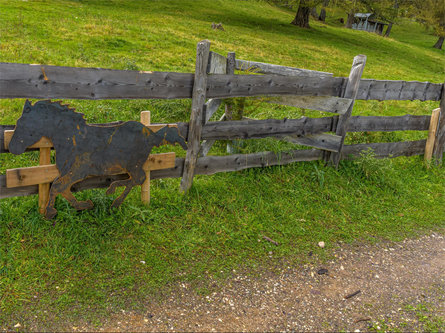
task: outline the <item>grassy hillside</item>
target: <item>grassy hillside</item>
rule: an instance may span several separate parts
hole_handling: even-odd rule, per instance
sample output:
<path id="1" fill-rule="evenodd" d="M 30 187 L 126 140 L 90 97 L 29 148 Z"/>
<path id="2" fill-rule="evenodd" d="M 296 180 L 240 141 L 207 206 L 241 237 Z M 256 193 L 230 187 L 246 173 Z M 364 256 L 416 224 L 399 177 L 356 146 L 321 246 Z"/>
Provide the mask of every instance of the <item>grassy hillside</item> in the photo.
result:
<path id="1" fill-rule="evenodd" d="M 134 189 L 120 209 L 109 211 L 112 199 L 101 190 L 83 192 L 78 196 L 92 199 L 96 207 L 91 211 L 78 213 L 59 197 L 56 206 L 59 210 L 55 226 L 37 213 L 37 197 L 13 198 L 0 201 L 0 330 L 9 327 L 19 321 L 24 324 L 37 321 L 49 329 L 54 321 L 62 325 L 64 318 L 82 318 L 98 325 L 107 312 L 123 309 L 139 309 L 155 295 L 160 295 L 170 283 L 183 280 L 192 281 L 197 292 L 205 294 L 215 287 L 207 283 L 209 276 L 224 277 L 237 267 L 272 266 L 282 258 L 294 263 L 301 262 L 308 251 L 324 256 L 316 244 L 321 240 L 326 242 L 328 250 L 343 242 L 371 242 L 383 239 L 394 240 L 435 229 L 442 230 L 445 226 L 445 173 L 443 168 L 424 169 L 421 157 L 376 160 L 366 157 L 358 161 L 342 163 L 338 171 L 314 162 L 195 178 L 194 186 L 187 196 L 178 194 L 179 179 L 152 181 L 152 204 L 147 208 L 140 203 L 138 190 Z M 431 48 L 436 39 L 415 23 L 406 22 L 393 28 L 392 38 L 386 39 L 374 34 L 344 29 L 338 23 L 339 10 L 331 10 L 327 25 L 313 21 L 311 30 L 299 29 L 289 24 L 294 14 L 260 1 L 223 0 L 120 1 L 0 1 L 0 61 L 88 67 L 188 72 L 194 71 L 196 42 L 209 38 L 213 50 L 222 53 L 234 50 L 239 58 L 332 72 L 337 76 L 347 76 L 354 56 L 365 53 L 368 57 L 364 78 L 412 80 L 444 82 L 444 52 Z M 140 111 L 152 110 L 152 122 L 188 121 L 190 100 L 67 101 L 84 114 L 88 122 L 103 122 L 119 120 L 138 120 Z M 438 102 L 362 102 L 356 104 L 354 115 L 380 115 L 429 114 Z M 245 113 L 256 118 L 298 117 L 302 115 L 321 116 L 320 112 L 266 105 L 257 101 L 249 101 Z M 350 134 L 348 142 L 390 141 L 425 138 L 426 133 L 397 133 Z M 13 124 L 20 115 L 24 100 L 0 100 L 0 124 Z M 8 168 L 36 164 L 38 155 L 30 153 L 19 157 L 2 154 L 0 158 L 0 174 Z M 244 147 L 245 151 L 277 150 L 293 147 L 273 140 L 252 141 Z M 211 30 L 211 22 L 222 22 L 225 31 Z M 264 235 L 280 242 L 278 247 L 263 240 Z M 211 153 L 224 154 L 224 144 L 219 144 Z"/>

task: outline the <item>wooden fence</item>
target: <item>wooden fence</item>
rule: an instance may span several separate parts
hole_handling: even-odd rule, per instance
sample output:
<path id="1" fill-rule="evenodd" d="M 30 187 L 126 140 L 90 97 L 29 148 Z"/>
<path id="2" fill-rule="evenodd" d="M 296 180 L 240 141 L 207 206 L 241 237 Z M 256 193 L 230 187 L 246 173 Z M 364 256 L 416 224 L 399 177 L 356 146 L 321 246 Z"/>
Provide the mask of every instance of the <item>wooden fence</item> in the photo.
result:
<path id="1" fill-rule="evenodd" d="M 323 160 L 336 166 L 341 159 L 359 155 L 363 151 L 371 148 L 377 157 L 390 157 L 420 155 L 426 153 L 441 162 L 445 143 L 444 84 L 412 81 L 397 81 L 361 79 L 367 58 L 363 55 L 355 56 L 349 77 L 334 77 L 331 73 L 321 72 L 236 59 L 233 52 L 226 57 L 210 51 L 210 42 L 202 41 L 197 46 L 196 69 L 194 74 L 182 73 L 113 70 L 96 68 L 77 68 L 54 66 L 7 63 L 0 63 L 0 98 L 91 99 L 161 99 L 192 98 L 191 116 L 189 123 L 177 123 L 178 128 L 188 143 L 186 158 L 175 158 L 173 168 L 151 170 L 150 179 L 181 177 L 181 190 L 186 191 L 192 186 L 193 175 L 243 170 L 247 168 L 280 165 L 301 161 Z M 268 102 L 323 111 L 335 114 L 331 117 L 290 119 L 208 121 L 220 106 L 222 98 L 268 96 Z M 355 100 L 403 100 L 440 101 L 440 107 L 432 116 L 351 116 Z M 221 156 L 206 156 L 215 140 L 246 139 L 258 139 L 266 137 L 273 137 L 314 148 L 305 150 L 294 150 L 279 153 L 267 152 Z M 39 193 L 39 184 L 50 182 L 55 177 L 53 165 L 41 165 L 39 170 L 41 177 L 29 177 L 38 169 L 22 168 L 10 173 L 10 180 L 4 175 L 0 175 L 0 198 L 29 195 Z M 406 131 L 429 131 L 428 140 L 343 145 L 347 132 Z M 128 177 L 123 174 L 103 177 L 92 177 L 74 185 L 73 191 L 107 187 L 114 181 Z M 0 153 L 8 153 L 8 143 L 12 135 L 13 125 L 0 125 Z M 52 148 L 52 142 L 43 139 L 27 150 Z M 255 74 L 235 75 L 235 70 L 255 72 Z M 11 187 L 11 181 L 22 186 Z"/>

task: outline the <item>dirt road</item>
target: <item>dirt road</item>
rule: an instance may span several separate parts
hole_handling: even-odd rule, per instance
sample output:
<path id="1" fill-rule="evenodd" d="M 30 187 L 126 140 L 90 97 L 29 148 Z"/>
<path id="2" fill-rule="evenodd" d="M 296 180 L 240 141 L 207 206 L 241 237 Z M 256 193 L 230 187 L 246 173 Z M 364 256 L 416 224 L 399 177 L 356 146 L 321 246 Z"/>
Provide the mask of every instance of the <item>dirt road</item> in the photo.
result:
<path id="1" fill-rule="evenodd" d="M 254 278 L 235 272 L 233 277 L 217 292 L 207 296 L 199 296 L 186 284 L 180 284 L 169 298 L 157 304 L 147 304 L 146 311 L 138 314 L 124 311 L 120 314 L 112 317 L 98 330 L 103 331 L 278 331 L 288 330 L 307 331 L 345 330 L 349 331 L 388 330 L 395 328 L 405 331 L 435 329 L 441 331 L 445 330 L 445 237 L 439 234 L 432 234 L 416 240 L 408 240 L 398 243 L 345 247 L 336 251 L 333 260 L 324 264 L 314 263 L 296 267 L 284 267 L 280 274 L 265 272 Z M 81 325 L 72 329 L 87 330 L 98 329 Z"/>
<path id="2" fill-rule="evenodd" d="M 232 331 L 361 331 L 445 331 L 445 237 L 437 232 L 414 240 L 407 240 L 397 243 L 382 243 L 375 245 L 343 246 L 332 254 L 334 259 L 323 264 L 311 257 L 312 263 L 293 267 L 284 264 L 278 273 L 265 270 L 254 277 L 234 271 L 233 277 L 217 288 L 218 291 L 206 296 L 198 295 L 190 285 L 181 283 L 174 287 L 170 295 L 158 303 L 147 298 L 144 312 L 137 313 L 122 310 L 119 314 L 113 315 L 105 322 L 98 326 L 78 322 L 57 324 L 58 330 L 81 331 Z M 34 327 L 30 329 L 38 331 L 44 327 Z"/>

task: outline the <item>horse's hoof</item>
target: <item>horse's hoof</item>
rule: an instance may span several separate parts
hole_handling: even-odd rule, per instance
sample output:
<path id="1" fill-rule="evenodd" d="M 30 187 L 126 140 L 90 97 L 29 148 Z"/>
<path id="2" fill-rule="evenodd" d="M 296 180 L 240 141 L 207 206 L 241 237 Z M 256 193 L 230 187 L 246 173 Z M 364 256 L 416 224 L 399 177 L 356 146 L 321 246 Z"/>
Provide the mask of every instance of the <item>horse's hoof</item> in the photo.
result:
<path id="1" fill-rule="evenodd" d="M 93 202 L 91 200 L 87 200 L 85 201 L 81 201 L 76 204 L 75 207 L 78 210 L 84 210 L 93 208 L 94 206 Z"/>
<path id="2" fill-rule="evenodd" d="M 57 210 L 55 208 L 51 207 L 47 207 L 45 213 L 45 218 L 49 220 L 54 218 L 57 214 Z"/>
<path id="3" fill-rule="evenodd" d="M 111 206 L 111 208 L 117 208 L 121 205 L 122 201 L 118 201 L 117 200 L 113 201 L 113 202 Z"/>
<path id="4" fill-rule="evenodd" d="M 106 194 L 106 195 L 110 195 L 115 193 L 116 188 L 115 186 L 111 186 L 107 189 Z"/>

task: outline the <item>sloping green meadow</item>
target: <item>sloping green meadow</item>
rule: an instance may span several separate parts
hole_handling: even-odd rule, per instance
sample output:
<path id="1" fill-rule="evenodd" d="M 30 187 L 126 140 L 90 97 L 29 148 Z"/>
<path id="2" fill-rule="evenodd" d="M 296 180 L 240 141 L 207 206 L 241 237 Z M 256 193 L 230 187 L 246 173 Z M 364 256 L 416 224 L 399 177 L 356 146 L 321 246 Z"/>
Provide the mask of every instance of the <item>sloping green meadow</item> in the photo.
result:
<path id="1" fill-rule="evenodd" d="M 59 197 L 56 206 L 59 211 L 55 225 L 38 214 L 36 196 L 0 200 L 0 330 L 9 327 L 19 320 L 23 324 L 38 322 L 45 328 L 63 327 L 63 320 L 81 318 L 98 325 L 105 314 L 122 309 L 140 309 L 155 296 L 160 297 L 176 281 L 192 281 L 197 292 L 204 294 L 215 287 L 207 283 L 209 276 L 224 278 L 235 268 L 273 267 L 284 259 L 293 264 L 301 263 L 309 250 L 321 256 L 341 242 L 372 242 L 384 239 L 396 240 L 445 227 L 445 173 L 443 167 L 426 170 L 421 157 L 375 160 L 368 155 L 357 161 L 342 162 L 338 170 L 313 162 L 208 176 L 197 176 L 190 194 L 180 195 L 178 178 L 152 181 L 152 200 L 149 208 L 140 203 L 140 189 L 135 188 L 119 210 L 109 210 L 113 197 L 106 196 L 104 190 L 92 190 L 76 194 L 82 198 L 91 198 L 95 205 L 92 211 L 77 212 Z M 339 10 L 331 9 L 327 25 L 313 22 L 310 30 L 299 29 L 289 24 L 294 14 L 260 1 L 180 1 L 22 1 L 0 0 L 0 61 L 86 67 L 160 71 L 194 72 L 196 42 L 206 38 L 212 42 L 212 50 L 223 54 L 234 50 L 239 58 L 331 72 L 338 76 L 347 76 L 354 56 L 365 53 L 368 58 L 364 73 L 364 78 L 444 82 L 444 52 L 432 48 L 436 38 L 411 21 L 393 27 L 392 38 L 385 39 L 377 35 L 344 29 L 338 24 Z M 66 100 L 92 123 L 122 120 L 138 120 L 140 111 L 152 110 L 152 122 L 188 121 L 191 104 L 189 100 L 147 100 L 91 101 Z M 430 114 L 439 102 L 396 102 L 358 101 L 353 115 L 377 115 Z M 247 101 L 246 116 L 260 119 L 308 116 L 321 117 L 321 112 L 268 105 L 257 101 Z M 355 133 L 346 139 L 351 143 L 425 139 L 426 132 L 396 132 L 392 133 Z M 0 124 L 14 124 L 21 113 L 24 100 L 0 100 Z M 28 153 L 22 156 L 0 155 L 0 174 L 8 168 L 37 164 L 38 154 Z M 240 149 L 244 152 L 287 149 L 294 146 L 271 140 L 251 140 Z M 211 154 L 225 154 L 225 142 L 216 145 Z M 224 31 L 210 29 L 212 22 L 223 23 Z M 180 156 L 185 153 L 176 147 L 163 147 L 160 151 L 175 150 Z M 315 246 L 322 239 L 327 245 L 324 251 Z M 264 241 L 263 235 L 274 239 L 280 246 Z M 214 118 L 222 114 L 221 108 Z"/>

